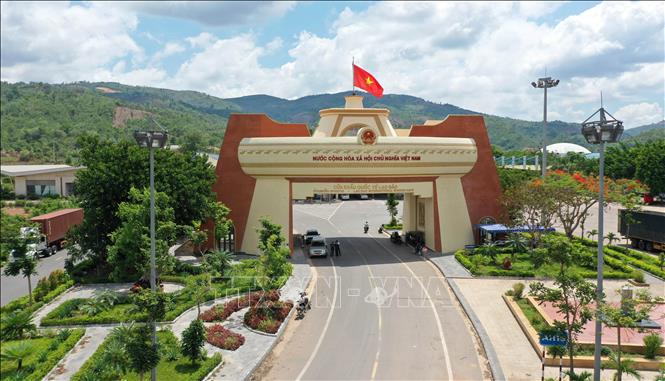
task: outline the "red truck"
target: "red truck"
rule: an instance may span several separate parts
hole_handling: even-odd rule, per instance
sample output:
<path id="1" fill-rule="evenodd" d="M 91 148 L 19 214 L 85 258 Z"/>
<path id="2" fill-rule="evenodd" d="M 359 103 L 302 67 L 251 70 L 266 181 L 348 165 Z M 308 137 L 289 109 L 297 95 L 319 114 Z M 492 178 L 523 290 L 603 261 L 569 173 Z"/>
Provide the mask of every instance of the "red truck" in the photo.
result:
<path id="1" fill-rule="evenodd" d="M 35 244 L 30 244 L 30 253 L 35 256 L 49 256 L 54 254 L 61 249 L 63 241 L 67 232 L 74 226 L 80 224 L 83 220 L 83 209 L 79 208 L 72 208 L 68 209 L 63 209 L 31 218 L 30 221 L 40 224 L 39 231 L 31 227 L 27 227 L 21 228 L 21 234 L 26 236 L 32 234 L 39 236 L 39 242 Z"/>

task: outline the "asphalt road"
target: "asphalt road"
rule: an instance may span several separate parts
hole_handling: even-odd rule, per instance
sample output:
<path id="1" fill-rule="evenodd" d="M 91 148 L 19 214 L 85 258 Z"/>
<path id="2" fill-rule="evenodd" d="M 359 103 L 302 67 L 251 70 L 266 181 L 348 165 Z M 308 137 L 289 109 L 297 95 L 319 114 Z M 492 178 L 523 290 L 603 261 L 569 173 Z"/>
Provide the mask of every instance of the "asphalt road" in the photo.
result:
<path id="1" fill-rule="evenodd" d="M 27 279 L 20 275 L 16 276 L 5 276 L 3 267 L 0 271 L 2 273 L 0 276 L 0 305 L 3 306 L 15 299 L 28 294 L 28 284 Z M 64 262 L 67 256 L 67 249 L 59 250 L 54 256 L 39 259 L 37 267 L 38 275 L 31 276 L 33 290 L 40 278 L 47 276 L 53 271 L 64 267 Z"/>
<path id="2" fill-rule="evenodd" d="M 331 258 L 312 258 L 312 262 L 316 276 L 311 294 L 313 307 L 302 321 L 293 321 L 282 340 L 260 370 L 256 374 L 256 378 L 268 380 L 383 380 L 480 380 L 484 379 L 474 338 L 440 273 L 432 264 L 414 255 L 410 247 L 394 245 L 376 230 L 381 222 L 388 222 L 383 201 L 350 201 L 339 204 L 325 205 L 294 205 L 294 228 L 301 233 L 308 228 L 317 228 L 325 237 L 340 239 L 342 256 Z M 371 228 L 369 235 L 361 232 L 365 220 L 369 221 Z"/>

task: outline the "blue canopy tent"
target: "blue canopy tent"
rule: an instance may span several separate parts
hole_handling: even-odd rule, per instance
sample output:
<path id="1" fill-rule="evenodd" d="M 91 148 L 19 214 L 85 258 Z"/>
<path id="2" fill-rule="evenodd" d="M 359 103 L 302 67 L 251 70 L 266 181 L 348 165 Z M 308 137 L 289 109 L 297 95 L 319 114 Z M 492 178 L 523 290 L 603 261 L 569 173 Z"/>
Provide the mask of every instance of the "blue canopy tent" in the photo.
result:
<path id="1" fill-rule="evenodd" d="M 527 225 L 508 227 L 502 224 L 480 224 L 473 226 L 478 229 L 479 233 L 480 245 L 487 240 L 493 242 L 497 241 L 502 241 L 508 234 L 515 233 L 536 231 L 543 232 L 551 232 L 556 230 L 550 227 L 546 229 L 541 226 L 530 227 Z"/>

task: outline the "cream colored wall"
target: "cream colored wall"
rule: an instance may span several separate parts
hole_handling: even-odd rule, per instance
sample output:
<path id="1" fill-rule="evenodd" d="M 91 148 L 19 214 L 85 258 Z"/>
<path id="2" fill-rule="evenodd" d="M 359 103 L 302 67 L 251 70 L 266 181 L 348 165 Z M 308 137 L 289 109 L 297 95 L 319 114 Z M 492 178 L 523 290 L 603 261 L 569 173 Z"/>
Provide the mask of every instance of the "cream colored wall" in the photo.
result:
<path id="1" fill-rule="evenodd" d="M 415 196 L 407 192 L 404 196 L 402 211 L 402 215 L 403 231 L 406 232 L 415 230 L 415 217 L 414 210 L 415 212 L 414 202 Z"/>
<path id="2" fill-rule="evenodd" d="M 257 178 L 245 232 L 242 244 L 242 250 L 248 253 L 258 253 L 258 235 L 257 230 L 260 225 L 259 219 L 266 216 L 270 217 L 271 221 L 282 225 L 282 234 L 287 240 L 291 233 L 289 223 L 289 212 L 291 207 L 289 196 L 289 181 L 283 178 L 262 178 Z"/>
<path id="3" fill-rule="evenodd" d="M 440 176 L 436 181 L 438 208 L 442 249 L 443 253 L 451 252 L 463 248 L 465 245 L 474 243 L 473 233 L 471 224 L 461 182 L 461 178 L 457 177 Z"/>
<path id="4" fill-rule="evenodd" d="M 418 203 L 424 205 L 425 213 L 425 226 L 418 224 L 418 229 L 416 230 L 424 231 L 425 235 L 426 246 L 435 249 L 435 225 L 434 221 L 433 198 L 418 198 Z"/>
<path id="5" fill-rule="evenodd" d="M 422 197 L 433 197 L 432 186 L 430 182 L 424 182 L 402 183 L 399 182 L 391 183 L 300 183 L 296 182 L 292 184 L 292 199 L 304 199 L 308 197 L 312 197 L 316 194 L 365 194 L 388 193 L 397 193 L 416 194 Z"/>
<path id="6" fill-rule="evenodd" d="M 24 176 L 18 176 L 14 178 L 15 189 L 14 192 L 18 195 L 26 195 L 27 191 L 26 180 L 55 180 L 56 193 L 59 195 L 67 196 L 67 193 L 65 183 L 74 183 L 76 170 L 68 171 L 54 173 L 40 174 Z"/>

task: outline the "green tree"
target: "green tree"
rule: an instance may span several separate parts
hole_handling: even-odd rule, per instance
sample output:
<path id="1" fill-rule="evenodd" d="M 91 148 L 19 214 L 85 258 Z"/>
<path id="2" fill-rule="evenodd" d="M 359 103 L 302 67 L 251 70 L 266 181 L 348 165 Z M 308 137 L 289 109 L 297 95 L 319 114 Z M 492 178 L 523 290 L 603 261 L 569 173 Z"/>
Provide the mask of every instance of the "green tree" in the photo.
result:
<path id="1" fill-rule="evenodd" d="M 205 149 L 206 147 L 203 134 L 197 130 L 193 130 L 186 133 L 181 140 L 180 148 L 183 152 L 192 153 L 196 153 L 201 151 Z"/>
<path id="2" fill-rule="evenodd" d="M 397 221 L 396 217 L 398 213 L 397 205 L 398 207 L 399 203 L 399 202 L 396 198 L 394 193 L 389 193 L 386 202 L 386 207 L 388 212 L 390 216 L 390 221 L 389 225 L 393 226 L 397 225 Z"/>
<path id="3" fill-rule="evenodd" d="M 509 189 L 505 192 L 502 200 L 503 206 L 511 225 L 522 225 L 526 227 L 532 247 L 538 246 L 542 235 L 542 231 L 539 227 L 547 229 L 553 226 L 556 210 L 556 206 L 554 199 L 553 190 L 549 187 L 545 186 L 541 179 L 536 179 L 520 186 L 517 186 Z"/>
<path id="4" fill-rule="evenodd" d="M 230 252 L 226 251 L 213 251 L 204 255 L 205 261 L 209 265 L 212 272 L 220 276 L 223 276 L 226 269 L 230 266 L 233 256 Z"/>
<path id="5" fill-rule="evenodd" d="M 111 244 L 108 249 L 109 253 L 108 262 L 113 268 L 112 277 L 117 280 L 134 279 L 148 274 L 150 269 L 150 247 L 149 228 L 150 198 L 148 189 L 141 191 L 133 187 L 130 191 L 130 200 L 120 203 L 118 213 L 122 224 L 111 234 Z M 168 248 L 175 240 L 174 210 L 169 205 L 168 196 L 160 191 L 155 193 L 156 241 L 156 258 L 169 257 Z M 164 260 L 158 262 L 164 265 Z"/>
<path id="6" fill-rule="evenodd" d="M 14 259 L 7 264 L 4 270 L 4 274 L 8 276 L 16 276 L 20 274 L 28 280 L 29 300 L 29 304 L 32 305 L 33 301 L 31 277 L 37 274 L 36 268 L 37 264 L 37 261 L 30 251 L 31 245 L 35 245 L 37 243 L 38 239 L 37 235 L 29 233 L 25 234 L 18 234 L 10 238 L 9 247 Z"/>
<path id="7" fill-rule="evenodd" d="M 664 139 L 640 145 L 637 153 L 636 162 L 636 168 L 635 177 L 649 187 L 651 193 L 656 195 L 661 193 L 665 193 L 665 139 Z"/>
<path id="8" fill-rule="evenodd" d="M 641 376 L 634 367 L 634 360 L 630 359 L 621 359 L 621 354 L 618 352 L 611 351 L 608 355 L 608 360 L 603 362 L 602 366 L 605 368 L 615 369 L 616 371 L 612 379 L 614 381 L 622 381 L 622 374 L 627 374 L 632 376 L 638 380 L 641 380 Z"/>
<path id="9" fill-rule="evenodd" d="M 25 341 L 3 346 L 2 350 L 0 353 L 0 358 L 5 361 L 17 361 L 17 371 L 21 371 L 23 360 L 29 356 L 33 351 L 33 345 Z"/>
<path id="10" fill-rule="evenodd" d="M 567 333 L 568 341 L 567 348 L 570 361 L 569 368 L 569 373 L 574 373 L 574 366 L 573 362 L 574 352 L 574 347 L 577 340 L 577 336 L 582 332 L 585 324 L 593 318 L 594 314 L 589 306 L 595 298 L 596 288 L 592 283 L 585 281 L 580 275 L 563 271 L 555 279 L 553 288 L 548 288 L 541 282 L 535 282 L 530 285 L 530 294 L 537 300 L 539 304 L 550 303 L 564 318 L 554 320 L 554 328 Z"/>
<path id="11" fill-rule="evenodd" d="M 79 138 L 80 164 L 86 167 L 77 172 L 76 179 L 77 195 L 84 210 L 84 222 L 73 231 L 72 238 L 75 244 L 71 248 L 71 257 L 76 261 L 88 257 L 92 258 L 98 268 L 107 266 L 107 247 L 112 244 L 111 233 L 115 232 L 123 222 L 118 212 L 119 204 L 130 201 L 132 188 L 143 189 L 149 186 L 149 169 L 148 150 L 139 148 L 135 142 L 129 140 L 116 143 L 89 136 Z M 155 150 L 155 188 L 168 196 L 168 207 L 173 209 L 174 221 L 176 225 L 189 225 L 193 221 L 201 221 L 212 216 L 216 202 L 212 187 L 215 180 L 214 171 L 205 158 L 198 155 L 188 155 L 172 150 Z"/>
<path id="12" fill-rule="evenodd" d="M 638 326 L 638 322 L 649 318 L 650 312 L 654 309 L 656 300 L 646 293 L 642 293 L 638 298 L 622 298 L 620 305 L 615 305 L 608 302 L 602 303 L 599 309 L 599 315 L 604 324 L 609 327 L 616 328 L 617 332 L 617 349 L 614 359 L 611 355 L 607 366 L 617 371 L 614 377 L 614 381 L 621 381 L 623 372 L 633 375 L 634 369 L 631 368 L 631 360 L 621 360 L 622 350 L 621 336 L 622 330 L 629 330 L 636 329 L 641 330 Z M 622 291 L 618 290 L 619 294 Z"/>
<path id="13" fill-rule="evenodd" d="M 613 179 L 635 179 L 637 149 L 622 142 L 618 144 L 609 146 L 605 154 L 605 172 L 607 176 Z"/>
<path id="14" fill-rule="evenodd" d="M 612 245 L 612 243 L 619 240 L 615 233 L 611 232 L 609 232 L 604 238 L 608 241 L 608 245 Z"/>
<path id="15" fill-rule="evenodd" d="M 264 217 L 259 219 L 261 226 L 257 231 L 259 234 L 259 244 L 258 249 L 262 251 L 266 250 L 270 239 L 273 238 L 272 246 L 277 247 L 281 247 L 285 242 L 284 238 L 281 234 L 281 227 L 279 224 L 273 223 L 268 217 Z"/>
<path id="16" fill-rule="evenodd" d="M 22 339 L 26 337 L 26 334 L 36 332 L 36 326 L 32 321 L 31 312 L 20 310 L 2 314 L 0 329 L 2 340 Z"/>
<path id="17" fill-rule="evenodd" d="M 281 226 L 272 222 L 267 218 L 262 218 L 260 222 L 263 228 L 259 230 L 260 241 L 259 248 L 262 254 L 259 259 L 259 273 L 258 282 L 260 287 L 265 290 L 279 287 L 284 280 L 290 275 L 292 267 L 288 260 L 290 256 L 289 248 L 284 246 L 284 238 L 281 234 Z"/>
<path id="18" fill-rule="evenodd" d="M 598 231 L 595 229 L 593 229 L 587 233 L 587 237 L 591 240 L 594 240 L 595 236 L 599 235 L 598 234 Z"/>
<path id="19" fill-rule="evenodd" d="M 130 368 L 134 371 L 139 374 L 139 379 L 143 381 L 144 373 L 149 372 L 152 368 L 156 367 L 159 362 L 159 353 L 157 347 L 153 346 L 150 337 L 151 333 L 147 326 L 140 326 L 135 331 L 131 338 L 126 344 L 126 350 L 129 358 Z"/>
<path id="20" fill-rule="evenodd" d="M 205 243 L 208 238 L 207 232 L 201 229 L 201 222 L 197 221 L 193 223 L 194 228 L 190 231 L 189 238 L 193 245 L 196 250 L 200 256 L 203 254 L 201 250 L 202 245 Z"/>
<path id="21" fill-rule="evenodd" d="M 158 321 L 164 318 L 167 310 L 171 307 L 172 301 L 172 296 L 161 291 L 153 291 L 150 289 L 142 289 L 141 291 L 133 295 L 132 301 L 134 305 L 135 310 L 146 313 L 150 322 Z"/>
<path id="22" fill-rule="evenodd" d="M 212 290 L 211 279 L 209 272 L 205 272 L 198 276 L 188 279 L 187 283 L 187 287 L 192 291 L 192 298 L 196 301 L 197 307 L 197 320 L 200 315 L 200 304 L 205 301 L 207 294 Z"/>
<path id="23" fill-rule="evenodd" d="M 507 246 L 511 249 L 511 259 L 514 259 L 514 255 L 518 253 L 522 253 L 527 251 L 528 245 L 521 233 L 511 233 L 508 238 L 507 243 L 506 241 Z"/>
<path id="24" fill-rule="evenodd" d="M 181 353 L 185 356 L 190 358 L 193 364 L 195 364 L 197 360 L 203 358 L 203 347 L 205 340 L 205 328 L 201 320 L 197 318 L 191 322 L 189 326 L 185 330 L 182 335 L 181 346 Z"/>

